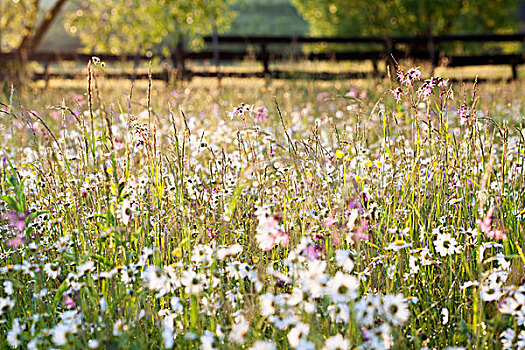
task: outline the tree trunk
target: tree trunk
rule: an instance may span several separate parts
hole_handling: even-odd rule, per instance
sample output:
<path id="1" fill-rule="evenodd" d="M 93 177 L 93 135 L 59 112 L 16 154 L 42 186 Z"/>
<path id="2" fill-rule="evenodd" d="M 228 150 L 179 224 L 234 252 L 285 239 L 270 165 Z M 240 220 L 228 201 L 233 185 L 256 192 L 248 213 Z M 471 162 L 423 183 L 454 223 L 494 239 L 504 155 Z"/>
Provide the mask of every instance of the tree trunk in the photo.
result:
<path id="1" fill-rule="evenodd" d="M 22 49 L 26 49 L 30 53 L 34 52 L 42 40 L 47 31 L 57 16 L 64 5 L 68 0 L 57 0 L 55 4 L 51 10 L 46 14 L 42 22 L 36 31 L 34 35 L 31 40 L 27 40 L 21 45 L 19 50 Z"/>
<path id="2" fill-rule="evenodd" d="M 35 25 L 36 19 L 38 13 L 39 5 L 39 0 L 34 0 L 33 3 L 33 10 L 31 14 L 30 13 L 31 19 L 30 24 L 26 27 L 26 31 L 23 36 L 18 50 L 21 54 L 25 50 L 28 44 Z"/>

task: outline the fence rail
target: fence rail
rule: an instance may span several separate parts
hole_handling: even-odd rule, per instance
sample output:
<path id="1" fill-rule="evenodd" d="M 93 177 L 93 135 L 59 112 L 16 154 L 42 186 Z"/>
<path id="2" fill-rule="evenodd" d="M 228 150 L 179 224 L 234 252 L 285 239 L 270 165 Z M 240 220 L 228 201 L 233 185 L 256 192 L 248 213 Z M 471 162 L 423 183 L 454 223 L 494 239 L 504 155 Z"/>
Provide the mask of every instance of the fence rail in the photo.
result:
<path id="1" fill-rule="evenodd" d="M 135 55 L 131 54 L 115 55 L 100 53 L 85 54 L 81 53 L 61 52 L 46 53 L 42 52 L 28 53 L 18 52 L 0 53 L 0 62 L 5 62 L 21 60 L 36 61 L 44 64 L 45 72 L 33 75 L 35 79 L 46 79 L 61 75 L 57 73 L 49 74 L 48 69 L 50 63 L 65 61 L 85 62 L 95 56 L 106 62 L 135 62 L 135 67 L 139 62 L 155 58 L 172 62 L 178 75 L 190 79 L 195 76 L 218 77 L 232 76 L 241 77 L 275 77 L 282 78 L 299 76 L 301 72 L 290 72 L 271 70 L 269 65 L 274 62 L 291 59 L 317 61 L 372 61 L 374 65 L 374 74 L 383 76 L 384 72 L 379 72 L 377 62 L 384 61 L 389 65 L 393 64 L 392 58 L 408 58 L 429 61 L 433 67 L 444 65 L 455 67 L 482 65 L 510 65 L 512 69 L 513 79 L 517 79 L 517 66 L 525 63 L 525 33 L 517 33 L 504 35 L 482 34 L 448 35 L 404 37 L 315 37 L 251 36 L 207 36 L 202 39 L 208 44 L 219 43 L 213 46 L 215 50 L 187 51 L 181 42 L 170 56 L 154 55 Z M 442 48 L 445 43 L 484 43 L 513 42 L 521 43 L 521 52 L 512 54 L 459 55 Z M 242 60 L 248 57 L 261 62 L 263 70 L 255 72 L 221 72 L 219 68 L 216 72 L 204 72 L 192 71 L 186 68 L 186 61 L 194 61 L 211 60 L 218 68 L 221 62 Z M 306 53 L 300 49 L 305 44 L 359 44 L 359 50 L 337 49 Z M 108 74 L 107 77 L 129 77 L 133 79 L 143 78 L 145 74 L 131 73 Z M 165 64 L 164 72 L 153 74 L 156 79 L 169 80 L 170 73 Z M 341 73 L 341 76 L 361 78 L 368 75 L 362 72 Z M 326 78 L 335 73 L 319 72 L 319 78 Z M 73 77 L 74 73 L 62 73 L 63 77 Z M 315 74 L 303 72 L 303 74 L 314 78 Z M 374 46 L 367 49 L 362 48 L 367 45 Z M 220 47 L 225 44 L 228 48 Z M 231 48 L 237 46 L 236 50 Z"/>

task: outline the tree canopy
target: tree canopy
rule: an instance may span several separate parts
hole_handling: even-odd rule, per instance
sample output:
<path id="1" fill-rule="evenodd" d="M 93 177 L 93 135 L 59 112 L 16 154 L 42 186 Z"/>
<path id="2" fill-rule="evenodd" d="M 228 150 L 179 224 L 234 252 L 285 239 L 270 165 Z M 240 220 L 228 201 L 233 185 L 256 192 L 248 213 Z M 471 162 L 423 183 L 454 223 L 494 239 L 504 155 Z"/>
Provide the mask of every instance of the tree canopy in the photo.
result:
<path id="1" fill-rule="evenodd" d="M 35 25 L 39 8 L 39 1 L 35 0 L 0 0 L 0 49 L 3 47 L 14 49 L 19 47 L 23 41 L 27 39 L 33 30 Z"/>
<path id="2" fill-rule="evenodd" d="M 482 32 L 501 33 L 517 31 L 519 27 L 517 12 L 519 0 L 389 0 L 385 1 L 371 0 L 292 0 L 297 7 L 299 11 L 310 24 L 311 35 L 336 35 L 340 36 L 351 35 L 385 36 L 398 35 L 424 35 L 430 32 L 434 34 L 463 33 L 478 33 Z"/>
<path id="3" fill-rule="evenodd" d="M 70 16 L 66 23 L 70 31 L 78 34 L 88 49 L 107 51 L 112 53 L 144 51 L 160 46 L 165 49 L 173 48 L 181 36 L 192 38 L 212 32 L 215 26 L 219 31 L 226 29 L 235 16 L 235 12 L 231 8 L 232 0 L 112 0 L 90 1 L 81 1 L 81 7 Z"/>
<path id="4" fill-rule="evenodd" d="M 69 33 L 79 37 L 87 50 L 94 50 L 115 53 L 144 51 L 161 48 L 172 48 L 182 36 L 190 38 L 195 45 L 194 39 L 201 35 L 212 33 L 215 28 L 219 31 L 227 29 L 234 18 L 236 13 L 231 5 L 245 0 L 105 0 L 95 1 L 83 0 L 69 3 L 65 7 L 66 0 L 51 1 L 47 0 L 0 0 L 0 48 L 10 50 L 19 49 L 29 44 L 36 38 L 40 41 L 49 24 L 59 13 L 53 11 L 57 4 L 65 8 L 64 24 Z"/>

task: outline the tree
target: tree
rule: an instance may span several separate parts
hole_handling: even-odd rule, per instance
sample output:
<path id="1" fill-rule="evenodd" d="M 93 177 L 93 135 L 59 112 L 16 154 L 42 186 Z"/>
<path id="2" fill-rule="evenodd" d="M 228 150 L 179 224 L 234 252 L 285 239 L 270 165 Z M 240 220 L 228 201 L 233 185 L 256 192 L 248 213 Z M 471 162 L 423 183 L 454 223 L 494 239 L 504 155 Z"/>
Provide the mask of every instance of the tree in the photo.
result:
<path id="1" fill-rule="evenodd" d="M 38 0 L 0 0 L 0 50 L 10 51 L 11 50 L 18 49 L 22 43 L 28 39 L 31 35 L 36 22 L 38 12 L 40 3 Z"/>
<path id="2" fill-rule="evenodd" d="M 235 12 L 229 7 L 233 0 L 102 0 L 98 1 L 83 1 L 80 8 L 72 13 L 66 24 L 71 32 L 78 34 L 88 50 L 99 50 L 106 51 L 116 54 L 124 52 L 142 52 L 160 47 L 168 51 L 174 48 L 177 42 L 184 36 L 194 39 L 200 35 L 211 33 L 215 26 L 220 30 L 226 29 L 235 16 Z M 191 44 L 198 44 L 195 40 Z"/>
<path id="3" fill-rule="evenodd" d="M 356 35 L 382 36 L 405 35 L 447 34 L 451 33 L 506 32 L 518 30 L 517 6 L 520 0 L 411 0 L 390 0 L 386 1 L 374 0 L 293 0 L 299 11 L 309 23 L 312 35 L 337 35 L 341 36 Z"/>

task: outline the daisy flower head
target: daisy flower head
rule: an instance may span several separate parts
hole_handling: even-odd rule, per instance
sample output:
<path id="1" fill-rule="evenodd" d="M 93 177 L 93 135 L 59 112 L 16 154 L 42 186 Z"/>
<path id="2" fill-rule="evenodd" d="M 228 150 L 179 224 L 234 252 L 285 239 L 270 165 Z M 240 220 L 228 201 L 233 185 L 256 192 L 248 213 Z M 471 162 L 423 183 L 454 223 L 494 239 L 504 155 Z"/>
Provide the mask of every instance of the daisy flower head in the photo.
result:
<path id="1" fill-rule="evenodd" d="M 401 293 L 396 295 L 387 295 L 383 298 L 382 309 L 382 313 L 391 324 L 396 325 L 402 325 L 408 320 L 409 316 L 409 311 L 403 295 Z"/>
<path id="2" fill-rule="evenodd" d="M 47 275 L 48 277 L 52 279 L 56 279 L 59 275 L 61 271 L 60 267 L 56 264 L 52 263 L 46 263 L 44 266 L 44 271 Z"/>
<path id="3" fill-rule="evenodd" d="M 350 252 L 351 251 L 339 249 L 335 251 L 335 256 L 336 264 L 340 267 L 342 267 L 343 271 L 350 273 L 354 268 L 354 263 L 350 257 Z"/>
<path id="4" fill-rule="evenodd" d="M 272 342 L 271 341 L 267 341 L 257 340 L 250 349 L 251 350 L 274 350 L 276 349 L 276 345 Z"/>
<path id="5" fill-rule="evenodd" d="M 303 342 L 301 341 L 306 341 L 309 334 L 310 329 L 310 325 L 308 324 L 299 322 L 295 327 L 293 327 L 287 335 L 287 337 L 290 347 L 295 348 L 296 348 Z"/>
<path id="6" fill-rule="evenodd" d="M 185 286 L 185 292 L 188 294 L 200 294 L 204 290 L 205 286 L 204 275 L 202 274 L 198 274 L 192 270 L 187 270 L 182 273 L 181 282 L 182 285 Z"/>
<path id="7" fill-rule="evenodd" d="M 122 223 L 127 226 L 132 217 L 133 213 L 132 208 L 132 204 L 129 199 L 126 199 L 121 203 L 120 208 L 120 212 L 119 212 Z"/>
<path id="8" fill-rule="evenodd" d="M 232 326 L 232 328 L 231 332 L 229 336 L 230 340 L 238 344 L 244 344 L 245 340 L 245 335 L 248 333 L 249 329 L 249 324 L 243 316 L 241 316 L 239 320 Z"/>
<path id="9" fill-rule="evenodd" d="M 412 243 L 408 243 L 403 240 L 397 240 L 393 242 L 392 242 L 387 245 L 386 250 L 398 250 L 406 248 L 412 247 Z"/>
<path id="10" fill-rule="evenodd" d="M 324 345 L 323 350 L 346 350 L 350 348 L 350 342 L 349 340 L 344 338 L 341 334 L 337 334 L 337 335 L 330 337 L 325 341 Z"/>
<path id="11" fill-rule="evenodd" d="M 368 295 L 358 301 L 355 305 L 356 317 L 359 322 L 363 325 L 368 326 L 372 325 L 375 317 L 380 308 L 381 304 L 381 300 L 380 296 L 376 295 Z"/>
<path id="12" fill-rule="evenodd" d="M 356 277 L 342 272 L 338 271 L 333 278 L 328 281 L 326 287 L 327 293 L 331 298 L 335 302 L 345 302 L 349 300 L 353 300 L 357 298 L 358 294 L 359 282 Z"/>
<path id="13" fill-rule="evenodd" d="M 500 299 L 503 294 L 503 292 L 498 284 L 497 284 L 491 283 L 493 284 L 488 284 L 482 285 L 480 293 L 481 299 L 486 302 L 496 301 Z"/>
<path id="14" fill-rule="evenodd" d="M 443 257 L 457 253 L 459 249 L 457 241 L 452 237 L 450 233 L 446 233 L 440 232 L 434 243 L 435 248 L 437 253 L 438 253 Z"/>

